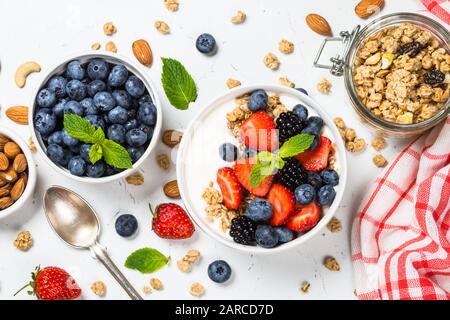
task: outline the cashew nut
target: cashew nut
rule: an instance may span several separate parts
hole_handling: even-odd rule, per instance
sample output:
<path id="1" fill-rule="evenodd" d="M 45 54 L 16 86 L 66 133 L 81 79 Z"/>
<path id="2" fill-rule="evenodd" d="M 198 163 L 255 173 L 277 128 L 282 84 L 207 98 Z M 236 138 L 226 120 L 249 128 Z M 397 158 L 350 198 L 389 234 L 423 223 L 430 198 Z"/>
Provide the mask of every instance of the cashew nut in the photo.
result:
<path id="1" fill-rule="evenodd" d="M 28 75 L 34 72 L 39 72 L 41 71 L 41 67 L 38 63 L 33 61 L 28 61 L 30 62 L 26 62 L 19 66 L 15 74 L 15 81 L 16 85 L 20 88 L 24 88 Z"/>

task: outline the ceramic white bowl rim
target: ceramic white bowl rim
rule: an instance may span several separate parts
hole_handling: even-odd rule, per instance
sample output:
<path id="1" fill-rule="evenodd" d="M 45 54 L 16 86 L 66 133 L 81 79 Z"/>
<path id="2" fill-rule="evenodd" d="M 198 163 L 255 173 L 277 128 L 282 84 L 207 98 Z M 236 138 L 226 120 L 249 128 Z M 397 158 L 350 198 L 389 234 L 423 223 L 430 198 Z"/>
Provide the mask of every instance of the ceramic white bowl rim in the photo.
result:
<path id="1" fill-rule="evenodd" d="M 181 197 L 191 218 L 193 219 L 200 229 L 216 240 L 227 246 L 241 251 L 246 253 L 257 254 L 271 254 L 286 251 L 299 246 L 315 235 L 319 233 L 321 229 L 325 227 L 335 214 L 338 208 L 343 196 L 347 181 L 347 160 L 345 151 L 345 147 L 337 128 L 332 119 L 313 99 L 297 90 L 283 86 L 275 85 L 258 84 L 235 88 L 213 100 L 204 107 L 194 118 L 190 123 L 185 132 L 178 151 L 177 166 L 177 176 Z M 339 158 L 339 187 L 334 202 L 328 209 L 326 214 L 314 228 L 290 242 L 278 246 L 274 248 L 268 249 L 257 246 L 248 246 L 239 244 L 229 240 L 218 234 L 209 232 L 208 223 L 205 218 L 205 214 L 195 212 L 185 191 L 188 187 L 188 182 L 184 178 L 184 165 L 183 165 L 185 150 L 189 148 L 190 136 L 189 132 L 195 128 L 200 118 L 214 107 L 256 89 L 263 89 L 269 92 L 275 92 L 281 94 L 285 93 L 298 98 L 298 103 L 302 103 L 316 112 L 321 116 L 325 124 L 331 130 Z"/>
<path id="2" fill-rule="evenodd" d="M 32 99 L 30 104 L 31 108 L 29 115 L 29 120 L 32 138 L 36 143 L 38 151 L 45 160 L 53 169 L 70 179 L 86 183 L 97 184 L 107 183 L 119 180 L 128 176 L 139 168 L 155 148 L 159 140 L 162 124 L 162 106 L 156 88 L 146 74 L 147 70 L 138 64 L 131 61 L 128 58 L 116 53 L 112 54 L 105 52 L 97 52 L 87 51 L 80 53 L 71 55 L 65 58 L 51 67 L 48 72 L 43 75 L 38 85 L 32 94 Z M 52 76 L 60 73 L 58 70 L 73 60 L 90 60 L 95 58 L 100 58 L 114 64 L 120 63 L 125 65 L 127 69 L 143 81 L 150 95 L 157 110 L 157 118 L 152 139 L 144 154 L 131 168 L 114 175 L 100 178 L 80 177 L 73 175 L 66 169 L 52 162 L 46 154 L 42 140 L 36 133 L 33 120 L 36 107 L 35 102 L 35 98 L 38 93 Z"/>
<path id="3" fill-rule="evenodd" d="M 6 136 L 14 142 L 18 144 L 26 158 L 28 167 L 28 178 L 26 186 L 24 191 L 20 198 L 11 206 L 3 210 L 0 210 L 0 220 L 15 213 L 19 211 L 30 198 L 33 194 L 35 188 L 37 177 L 36 168 L 34 160 L 31 152 L 27 143 L 14 132 L 14 130 L 6 126 L 2 125 L 0 128 L 0 133 Z"/>

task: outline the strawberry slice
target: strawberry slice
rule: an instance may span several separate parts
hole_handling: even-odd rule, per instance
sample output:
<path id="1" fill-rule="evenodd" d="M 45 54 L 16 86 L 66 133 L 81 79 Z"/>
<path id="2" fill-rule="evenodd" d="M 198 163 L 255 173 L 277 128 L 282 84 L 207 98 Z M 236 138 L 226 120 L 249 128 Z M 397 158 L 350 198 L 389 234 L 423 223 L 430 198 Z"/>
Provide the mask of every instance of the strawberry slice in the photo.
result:
<path id="1" fill-rule="evenodd" d="M 332 143 L 331 140 L 324 136 L 321 136 L 318 146 L 314 150 L 306 151 L 295 156 L 295 157 L 303 166 L 306 170 L 318 172 L 326 168 L 328 163 L 328 158 L 331 148 Z"/>
<path id="2" fill-rule="evenodd" d="M 253 114 L 246 120 L 241 124 L 240 129 L 240 135 L 241 139 L 247 147 L 260 151 L 270 151 L 275 150 L 278 146 L 278 136 L 276 131 L 276 127 L 270 115 L 262 111 L 260 111 Z"/>
<path id="3" fill-rule="evenodd" d="M 223 204 L 229 209 L 233 210 L 238 209 L 241 203 L 242 197 L 242 189 L 240 184 L 234 173 L 233 169 L 229 167 L 222 167 L 217 172 L 217 182 L 221 190 L 223 198 Z"/>
<path id="4" fill-rule="evenodd" d="M 251 187 L 250 182 L 250 175 L 253 164 L 257 162 L 255 158 L 243 158 L 236 161 L 235 164 L 234 171 L 237 178 L 241 185 L 248 191 L 254 195 L 260 197 L 264 197 L 269 191 L 273 181 L 273 176 L 271 175 L 263 179 L 259 186 L 255 187 Z"/>
<path id="5" fill-rule="evenodd" d="M 294 212 L 295 206 L 295 201 L 294 194 L 288 189 L 282 185 L 275 183 L 272 187 L 267 197 L 267 199 L 271 204 L 273 208 L 273 215 L 269 223 L 273 226 L 279 226 L 284 224 L 290 215 Z"/>
<path id="6" fill-rule="evenodd" d="M 321 210 L 318 204 L 315 201 L 307 205 L 297 205 L 295 213 L 289 217 L 286 226 L 293 231 L 300 232 L 304 232 L 313 228 L 318 222 L 320 218 Z"/>

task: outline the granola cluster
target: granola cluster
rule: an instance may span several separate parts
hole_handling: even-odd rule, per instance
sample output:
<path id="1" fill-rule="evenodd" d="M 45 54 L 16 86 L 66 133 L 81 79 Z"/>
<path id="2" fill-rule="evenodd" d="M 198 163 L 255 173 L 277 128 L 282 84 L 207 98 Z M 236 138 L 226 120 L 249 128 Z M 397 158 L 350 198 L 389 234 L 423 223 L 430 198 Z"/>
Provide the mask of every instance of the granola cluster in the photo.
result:
<path id="1" fill-rule="evenodd" d="M 442 108 L 449 97 L 450 55 L 430 32 L 420 28 L 410 23 L 404 23 L 395 27 L 387 28 L 376 33 L 364 41 L 358 52 L 353 69 L 353 78 L 356 88 L 357 94 L 367 108 L 375 115 L 387 121 L 403 124 L 419 123 L 432 117 Z M 446 79 L 442 82 L 426 81 L 431 72 L 440 74 Z"/>
<path id="2" fill-rule="evenodd" d="M 177 261 L 177 266 L 180 271 L 186 273 L 191 271 L 192 267 L 200 258 L 200 253 L 198 250 L 190 249 L 181 260 Z"/>
<path id="3" fill-rule="evenodd" d="M 22 251 L 27 251 L 33 244 L 33 239 L 30 232 L 28 231 L 21 231 L 17 236 L 13 243 L 16 248 Z"/>
<path id="4" fill-rule="evenodd" d="M 228 231 L 231 226 L 231 220 L 238 215 L 237 211 L 227 209 L 222 203 L 223 199 L 222 195 L 218 189 L 214 188 L 213 182 L 210 182 L 208 186 L 204 191 L 202 195 L 203 200 L 205 201 L 207 205 L 205 209 L 207 220 L 212 223 L 216 219 L 220 219 L 221 229 L 224 232 Z"/>
<path id="5" fill-rule="evenodd" d="M 342 138 L 345 144 L 346 150 L 350 152 L 360 152 L 366 149 L 366 143 L 364 139 L 362 138 L 358 138 L 356 132 L 353 128 L 347 128 L 345 123 L 343 119 L 339 117 L 335 117 L 337 118 L 334 118 L 334 122 L 337 127 Z"/>

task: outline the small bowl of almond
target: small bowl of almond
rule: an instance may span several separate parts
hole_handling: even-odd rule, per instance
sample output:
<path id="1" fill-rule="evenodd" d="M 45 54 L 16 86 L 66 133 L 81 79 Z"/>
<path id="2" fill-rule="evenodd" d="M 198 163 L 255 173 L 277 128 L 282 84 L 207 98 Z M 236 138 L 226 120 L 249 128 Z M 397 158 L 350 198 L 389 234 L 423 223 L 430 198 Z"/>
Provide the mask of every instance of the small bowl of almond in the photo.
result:
<path id="1" fill-rule="evenodd" d="M 24 204 L 28 202 L 33 193 L 36 182 L 36 170 L 30 149 L 26 143 L 13 131 L 2 126 L 0 129 L 0 219 L 4 218 L 16 212 L 22 208 Z"/>

